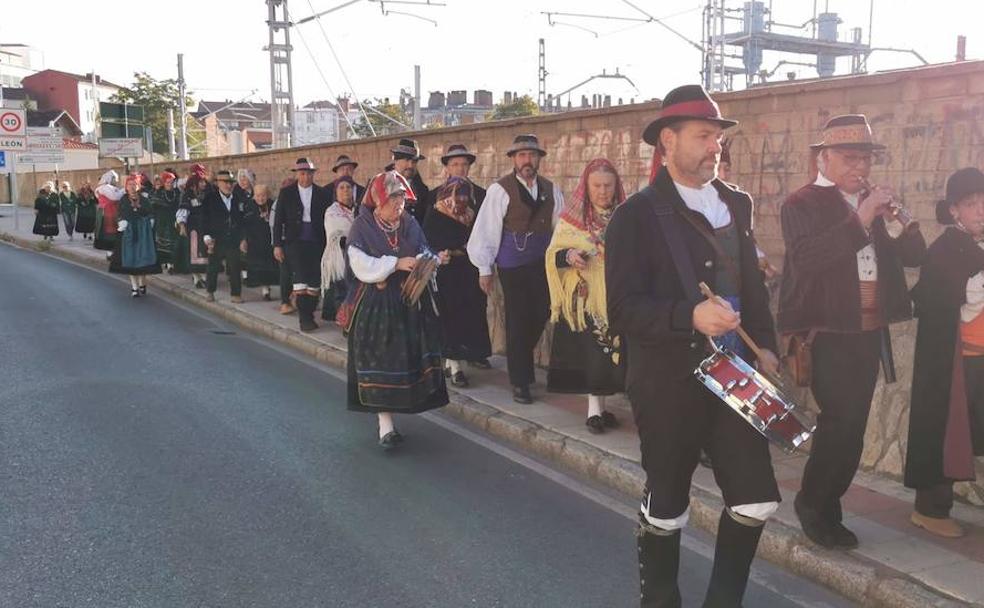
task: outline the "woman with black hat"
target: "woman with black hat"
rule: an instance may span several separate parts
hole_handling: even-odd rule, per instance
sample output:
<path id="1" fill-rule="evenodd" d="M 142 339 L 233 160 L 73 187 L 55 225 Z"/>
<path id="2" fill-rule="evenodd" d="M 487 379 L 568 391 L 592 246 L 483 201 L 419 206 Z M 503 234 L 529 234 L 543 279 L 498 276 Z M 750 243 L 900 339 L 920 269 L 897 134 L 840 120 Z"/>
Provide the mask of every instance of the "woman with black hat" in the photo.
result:
<path id="1" fill-rule="evenodd" d="M 337 160 L 332 167 L 332 171 L 336 176 L 332 181 L 325 185 L 325 189 L 328 193 L 330 202 L 337 200 L 335 189 L 339 180 L 346 177 L 354 181 L 354 199 L 356 206 L 360 203 L 365 193 L 365 188 L 357 183 L 354 176 L 359 163 L 350 158 L 348 155 L 343 154 L 338 156 Z"/>
<path id="2" fill-rule="evenodd" d="M 339 308 L 346 298 L 347 290 L 346 278 L 348 267 L 345 251 L 346 241 L 356 214 L 355 183 L 350 176 L 344 175 L 337 178 L 331 185 L 334 189 L 335 200 L 327 209 L 324 220 L 326 243 L 321 261 L 321 285 L 323 290 L 322 319 L 326 321 L 334 321 Z"/>
<path id="3" fill-rule="evenodd" d="M 347 240 L 347 251 L 355 280 L 345 304 L 351 312 L 348 319 L 348 408 L 353 411 L 377 413 L 380 445 L 387 450 L 401 443 L 403 438 L 394 426 L 392 413 L 417 413 L 446 405 L 448 398 L 441 362 L 441 330 L 429 289 L 425 287 L 418 301 L 411 304 L 404 299 L 402 287 L 422 256 L 430 253 L 423 231 L 412 216 L 405 209 L 405 200 L 414 196 L 409 183 L 396 171 L 376 175 L 369 183 L 365 200 Z M 443 264 L 448 260 L 446 252 L 438 256 Z"/>
<path id="4" fill-rule="evenodd" d="M 963 536 L 964 530 L 949 516 L 953 503 L 953 482 L 975 480 L 974 455 L 984 455 L 984 173 L 975 168 L 965 168 L 954 173 L 946 183 L 946 198 L 937 204 L 937 220 L 947 228 L 928 249 L 918 282 L 912 291 L 918 325 L 915 352 L 907 454 L 905 468 L 905 485 L 916 490 L 915 509 L 910 518 L 913 524 L 939 536 L 953 538 Z"/>

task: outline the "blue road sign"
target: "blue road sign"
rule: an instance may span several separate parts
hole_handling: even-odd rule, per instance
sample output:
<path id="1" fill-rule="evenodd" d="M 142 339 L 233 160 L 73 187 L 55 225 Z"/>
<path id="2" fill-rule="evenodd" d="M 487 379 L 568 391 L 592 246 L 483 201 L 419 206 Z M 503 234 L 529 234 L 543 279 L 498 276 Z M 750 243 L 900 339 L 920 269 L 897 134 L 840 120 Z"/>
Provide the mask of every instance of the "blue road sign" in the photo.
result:
<path id="1" fill-rule="evenodd" d="M 6 166 L 6 162 L 5 151 L 0 151 L 0 168 L 5 168 Z"/>

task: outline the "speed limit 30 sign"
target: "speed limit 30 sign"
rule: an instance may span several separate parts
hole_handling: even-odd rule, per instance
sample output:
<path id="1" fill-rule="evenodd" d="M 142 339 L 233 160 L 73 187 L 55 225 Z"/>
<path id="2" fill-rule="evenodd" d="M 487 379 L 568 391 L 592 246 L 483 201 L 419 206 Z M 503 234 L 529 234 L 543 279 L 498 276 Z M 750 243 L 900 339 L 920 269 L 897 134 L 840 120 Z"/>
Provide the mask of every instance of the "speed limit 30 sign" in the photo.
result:
<path id="1" fill-rule="evenodd" d="M 26 136 L 26 124 L 25 111 L 17 109 L 0 109 L 0 136 L 9 137 L 22 137 Z"/>

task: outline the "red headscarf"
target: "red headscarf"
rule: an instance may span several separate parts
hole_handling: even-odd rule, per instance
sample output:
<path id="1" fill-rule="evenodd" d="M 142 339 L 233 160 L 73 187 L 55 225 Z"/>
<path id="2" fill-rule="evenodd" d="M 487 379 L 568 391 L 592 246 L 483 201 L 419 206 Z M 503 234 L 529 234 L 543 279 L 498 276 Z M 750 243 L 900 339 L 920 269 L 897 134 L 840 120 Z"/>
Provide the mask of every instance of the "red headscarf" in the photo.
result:
<path id="1" fill-rule="evenodd" d="M 167 182 L 172 181 L 176 178 L 175 174 L 168 171 L 163 171 L 159 176 L 162 182 L 162 183 L 166 184 Z"/>
<path id="2" fill-rule="evenodd" d="M 612 210 L 626 200 L 626 196 L 621 179 L 613 163 L 604 158 L 596 158 L 588 163 L 581 175 L 578 185 L 560 217 L 577 228 L 591 232 L 603 229 L 607 222 L 598 217 L 593 205 L 588 198 L 588 177 L 593 173 L 600 171 L 611 173 L 615 178 Z"/>
<path id="3" fill-rule="evenodd" d="M 124 186 L 127 187 L 132 183 L 136 184 L 139 189 L 142 185 L 145 177 L 141 174 L 135 172 L 130 174 L 126 177 Z"/>
<path id="4" fill-rule="evenodd" d="M 416 201 L 416 197 L 408 181 L 400 174 L 394 170 L 375 175 L 367 186 L 366 192 L 362 202 L 362 206 L 371 209 L 385 203 L 391 193 L 397 192 L 402 188 L 406 196 L 406 201 Z"/>

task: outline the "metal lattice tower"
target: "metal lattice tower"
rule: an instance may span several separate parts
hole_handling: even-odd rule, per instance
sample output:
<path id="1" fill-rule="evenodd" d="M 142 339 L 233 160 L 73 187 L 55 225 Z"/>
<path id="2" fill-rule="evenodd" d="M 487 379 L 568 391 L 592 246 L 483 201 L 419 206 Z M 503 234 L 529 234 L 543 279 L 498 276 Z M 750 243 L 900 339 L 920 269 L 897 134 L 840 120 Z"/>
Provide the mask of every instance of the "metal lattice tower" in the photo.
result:
<path id="1" fill-rule="evenodd" d="M 290 34 L 291 24 L 286 0 L 266 0 L 268 11 L 269 44 L 266 49 L 270 53 L 272 145 L 274 149 L 289 148 L 291 144 L 292 126 L 294 122 L 294 103 L 292 85 L 292 74 Z"/>
<path id="2" fill-rule="evenodd" d="M 547 103 L 546 82 L 547 73 L 545 61 L 545 40 L 541 37 L 539 40 L 539 65 L 538 78 L 539 82 L 538 99 L 538 105 L 541 109 L 545 108 Z"/>

